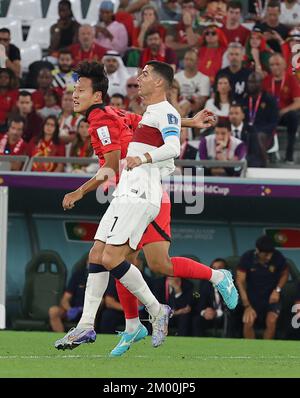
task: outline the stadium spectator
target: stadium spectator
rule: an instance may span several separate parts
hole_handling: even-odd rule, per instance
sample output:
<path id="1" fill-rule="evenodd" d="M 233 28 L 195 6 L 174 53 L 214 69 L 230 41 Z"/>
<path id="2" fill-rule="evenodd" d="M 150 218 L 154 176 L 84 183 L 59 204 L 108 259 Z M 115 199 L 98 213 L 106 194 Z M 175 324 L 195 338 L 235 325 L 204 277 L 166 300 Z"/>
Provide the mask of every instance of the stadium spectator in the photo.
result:
<path id="1" fill-rule="evenodd" d="M 80 158 L 87 157 L 93 157 L 95 156 L 92 148 L 90 136 L 88 131 L 89 125 L 84 119 L 80 119 L 78 123 L 75 137 L 70 147 L 68 146 L 66 149 L 66 156 L 76 157 Z M 92 163 L 88 165 L 72 164 L 68 163 L 66 166 L 66 172 L 73 173 L 95 173 L 98 169 L 98 164 Z"/>
<path id="2" fill-rule="evenodd" d="M 226 20 L 224 25 L 222 29 L 227 39 L 228 43 L 235 42 L 240 42 L 244 46 L 250 34 L 250 30 L 241 25 L 242 5 L 240 1 L 233 0 L 228 3 L 227 7 Z"/>
<path id="3" fill-rule="evenodd" d="M 268 159 L 267 154 L 267 150 L 273 145 L 273 134 L 278 124 L 279 116 L 279 111 L 276 99 L 270 94 L 263 90 L 263 78 L 262 74 L 253 71 L 249 76 L 247 84 L 248 92 L 244 96 L 241 103 L 246 117 L 246 123 L 248 127 L 248 130 L 251 135 L 255 135 L 254 142 L 257 142 L 258 147 L 253 152 L 254 158 L 252 159 L 253 163 L 253 167 L 266 167 Z"/>
<path id="4" fill-rule="evenodd" d="M 85 60 L 90 61 L 96 61 L 100 62 L 107 50 L 95 42 L 95 27 L 88 24 L 84 24 L 80 26 L 78 34 L 78 39 L 79 43 L 75 43 L 70 46 L 70 50 L 72 55 L 73 61 L 73 67 L 77 66 L 81 62 Z"/>
<path id="5" fill-rule="evenodd" d="M 246 146 L 243 141 L 231 135 L 231 125 L 228 119 L 219 119 L 219 120 L 215 128 L 215 134 L 211 134 L 201 139 L 199 147 L 199 155 L 201 160 L 218 160 L 222 161 L 233 160 L 245 160 L 247 151 Z M 241 170 L 228 167 L 227 168 L 215 166 L 209 169 L 205 168 L 205 174 L 215 176 L 228 176 L 239 175 Z"/>
<path id="6" fill-rule="evenodd" d="M 207 100 L 206 105 L 205 103 L 205 108 L 209 110 L 215 114 L 219 117 L 228 117 L 230 105 L 232 101 L 232 90 L 229 78 L 228 76 L 220 74 L 217 79 L 215 85 L 214 97 Z"/>
<path id="7" fill-rule="evenodd" d="M 300 83 L 300 61 L 299 63 L 300 57 L 300 29 L 296 28 L 290 31 L 286 40 L 281 47 L 281 52 L 285 59 L 287 67 L 287 69 L 290 74 L 294 73 Z"/>
<path id="8" fill-rule="evenodd" d="M 88 273 L 87 267 L 83 268 L 73 273 L 71 277 L 65 292 L 64 293 L 59 306 L 53 306 L 49 308 L 49 320 L 52 331 L 57 332 L 64 332 L 65 329 L 63 321 L 67 321 L 76 322 L 80 319 L 83 307 L 84 301 L 84 296 Z"/>
<path id="9" fill-rule="evenodd" d="M 181 131 L 180 137 L 181 149 L 179 159 L 196 159 L 198 152 L 197 148 L 190 144 L 189 141 L 189 130 L 186 128 L 182 128 Z M 183 169 L 182 165 L 181 167 L 181 171 Z"/>
<path id="10" fill-rule="evenodd" d="M 193 1 L 189 0 L 183 0 L 182 5 L 181 3 L 182 9 L 182 16 L 180 21 L 175 27 L 174 32 L 170 31 L 167 33 L 165 42 L 167 46 L 172 49 L 177 51 L 178 50 L 185 50 L 190 48 L 187 38 L 186 28 L 196 30 L 198 26 L 197 24 L 198 18 L 197 20 L 198 12 L 196 8 Z"/>
<path id="11" fill-rule="evenodd" d="M 110 106 L 114 107 L 118 109 L 125 109 L 125 98 L 122 94 L 116 93 L 115 94 L 114 93 L 110 99 Z"/>
<path id="12" fill-rule="evenodd" d="M 184 54 L 183 65 L 184 69 L 181 71 L 175 74 L 175 78 L 178 82 L 180 86 L 180 93 L 181 99 L 188 100 L 190 103 L 193 114 L 202 109 L 210 94 L 210 82 L 208 77 L 202 73 L 198 71 L 198 58 L 196 50 L 189 50 Z"/>
<path id="13" fill-rule="evenodd" d="M 16 82 L 16 78 L 12 70 L 7 68 L 0 68 L 0 132 L 7 132 L 7 119 L 8 115 L 13 109 L 17 101 L 18 96 L 18 92 Z"/>
<path id="14" fill-rule="evenodd" d="M 13 114 L 17 114 L 21 116 L 24 120 L 24 125 L 23 134 L 22 138 L 27 142 L 28 142 L 34 137 L 39 135 L 43 124 L 43 120 L 39 114 L 35 110 L 33 107 L 33 103 L 31 93 L 28 91 L 23 90 L 19 92 L 19 97 L 16 104 L 16 110 L 11 113 Z"/>
<path id="15" fill-rule="evenodd" d="M 266 9 L 265 22 L 261 23 L 257 25 L 263 33 L 265 39 L 268 45 L 272 50 L 276 52 L 280 52 L 280 47 L 283 41 L 287 38 L 289 29 L 279 20 L 281 15 L 280 10 L 280 1 L 272 0 L 269 1 Z"/>
<path id="16" fill-rule="evenodd" d="M 300 109 L 300 84 L 296 77 L 291 74 L 287 71 L 286 63 L 283 56 L 280 54 L 275 54 L 270 57 L 269 63 L 271 74 L 265 77 L 264 82 L 264 89 L 276 98 L 279 108 L 279 114 L 280 116 L 279 125 L 283 125 L 287 127 L 288 140 L 287 145 L 285 159 L 288 162 L 293 162 L 295 139 L 298 127 L 298 112 Z"/>
<path id="17" fill-rule="evenodd" d="M 57 119 L 55 116 L 48 116 L 44 121 L 41 133 L 39 137 L 35 137 L 30 141 L 28 151 L 29 155 L 32 157 L 38 156 L 41 157 L 65 156 L 65 148 L 59 139 L 59 127 Z M 64 171 L 64 163 L 43 162 L 41 163 L 37 162 L 33 162 L 32 171 L 47 172 L 60 172 Z"/>
<path id="18" fill-rule="evenodd" d="M 21 76 L 21 58 L 20 51 L 18 47 L 11 43 L 11 34 L 9 29 L 5 28 L 1 28 L 0 31 L 0 44 L 4 45 L 5 51 L 4 57 L 5 61 L 5 65 L 2 66 L 12 70 L 16 77 L 20 78 Z"/>
<path id="19" fill-rule="evenodd" d="M 119 6 L 117 11 L 115 15 L 115 20 L 120 23 L 121 23 L 125 26 L 128 36 L 128 47 L 133 46 L 136 41 L 136 30 L 134 16 L 129 12 L 128 12 L 126 8 L 128 4 L 128 0 L 122 0 L 119 2 Z"/>
<path id="20" fill-rule="evenodd" d="M 127 70 L 119 53 L 115 51 L 108 51 L 104 57 L 103 56 L 103 61 L 109 82 L 108 95 L 110 98 L 114 93 L 119 93 L 125 96 L 126 94 L 126 83 L 129 77 L 129 74 Z"/>
<path id="21" fill-rule="evenodd" d="M 229 66 L 220 70 L 216 76 L 216 80 L 221 75 L 225 75 L 229 77 L 232 89 L 232 95 L 234 100 L 239 101 L 245 93 L 247 85 L 247 81 L 250 74 L 252 70 L 243 67 L 243 60 L 245 55 L 245 51 L 241 44 L 237 42 L 233 42 L 229 44 L 227 52 L 227 57 L 229 62 Z"/>
<path id="22" fill-rule="evenodd" d="M 73 90 L 75 84 L 77 80 L 77 76 L 75 72 L 72 71 L 72 66 L 74 62 L 73 60 L 72 53 L 69 49 L 62 49 L 58 51 L 58 64 L 56 68 L 52 70 L 53 80 L 52 85 L 61 96 L 64 90 Z"/>
<path id="23" fill-rule="evenodd" d="M 37 111 L 42 117 L 44 119 L 49 116 L 51 115 L 57 117 L 61 112 L 61 108 L 59 104 L 60 102 L 59 96 L 56 91 L 52 90 L 49 91 L 44 94 L 44 106 Z"/>
<path id="24" fill-rule="evenodd" d="M 142 8 L 141 13 L 141 20 L 140 24 L 136 29 L 136 35 L 137 39 L 133 46 L 144 48 L 146 43 L 145 42 L 145 38 L 146 32 L 150 29 L 154 29 L 158 31 L 163 41 L 165 41 L 166 33 L 166 28 L 160 24 L 158 16 L 157 9 L 151 5 L 147 5 Z"/>
<path id="25" fill-rule="evenodd" d="M 245 143 L 248 144 L 249 134 L 247 130 L 247 128 L 244 122 L 245 118 L 245 115 L 243 109 L 241 105 L 237 103 L 232 103 L 230 107 L 229 114 L 229 120 L 231 124 L 231 132 L 232 136 L 237 138 L 241 140 Z"/>
<path id="26" fill-rule="evenodd" d="M 181 8 L 178 0 L 159 0 L 158 5 L 158 10 L 159 20 L 162 21 L 179 21 L 181 17 Z"/>
<path id="27" fill-rule="evenodd" d="M 220 295 L 214 285 L 205 280 L 201 280 L 203 281 L 199 281 L 198 293 L 199 297 L 194 307 L 194 313 L 192 323 L 193 336 L 203 337 L 207 335 L 207 329 L 219 329 L 223 327 L 224 323 L 224 304 L 222 299 Z M 216 269 L 214 270 L 227 269 L 228 268 L 227 264 L 225 260 L 221 258 L 217 258 L 211 262 L 211 268 Z"/>
<path id="28" fill-rule="evenodd" d="M 80 25 L 74 18 L 72 10 L 72 6 L 70 0 L 60 0 L 58 4 L 58 9 L 59 19 L 55 24 L 51 26 L 50 31 L 50 39 L 49 54 L 57 57 L 57 51 L 63 48 L 66 48 L 74 43 L 78 43 L 78 32 Z"/>
<path id="29" fill-rule="evenodd" d="M 241 258 L 237 270 L 236 280 L 244 310 L 243 317 L 243 334 L 245 338 L 255 338 L 255 331 L 254 327 L 259 324 L 264 327 L 264 332 L 263 337 L 266 339 L 271 339 L 275 337 L 276 325 L 280 311 L 280 294 L 289 277 L 289 270 L 287 262 L 281 252 L 275 249 L 273 241 L 269 236 L 262 236 L 256 242 L 256 249 L 247 251 Z"/>
<path id="30" fill-rule="evenodd" d="M 62 97 L 61 107 L 61 111 L 58 116 L 59 130 L 59 137 L 63 142 L 68 143 L 74 139 L 79 122 L 84 116 L 74 113 L 73 108 L 73 96 L 72 98 L 73 92 L 71 91 L 65 91 Z"/>
<path id="31" fill-rule="evenodd" d="M 265 76 L 269 70 L 269 58 L 273 52 L 268 46 L 260 28 L 256 27 L 251 33 L 249 38 L 246 43 L 246 67 L 251 69 L 259 73 L 263 73 Z"/>
<path id="32" fill-rule="evenodd" d="M 53 77 L 51 71 L 47 68 L 42 67 L 39 71 L 37 77 L 37 90 L 32 93 L 32 100 L 34 104 L 34 107 L 37 111 L 45 106 L 45 101 L 44 97 L 46 93 L 53 91 L 52 85 Z"/>
<path id="33" fill-rule="evenodd" d="M 171 49 L 166 46 L 163 41 L 159 31 L 155 29 L 149 29 L 146 34 L 145 41 L 146 39 L 146 46 L 141 54 L 139 67 L 143 68 L 146 63 L 151 60 L 155 60 L 168 63 L 173 67 L 174 71 L 176 71 L 178 65 L 178 61 L 176 53 Z"/>
<path id="34" fill-rule="evenodd" d="M 216 22 L 220 24 L 223 23 L 226 17 L 227 4 L 227 0 L 207 0 L 206 7 L 204 12 L 200 18 L 199 23 L 204 26 L 212 22 Z"/>
<path id="35" fill-rule="evenodd" d="M 291 28 L 295 27 L 300 25 L 300 5 L 298 1 L 296 0 L 285 0 L 281 2 L 280 9 L 280 14 L 279 18 L 280 22 L 281 23 Z"/>
<path id="36" fill-rule="evenodd" d="M 201 36 L 193 33 L 192 29 L 187 29 L 187 39 L 190 45 L 194 47 L 197 43 L 200 47 L 198 53 L 198 70 L 204 74 L 209 76 L 211 84 L 213 84 L 217 73 L 221 68 L 224 54 L 227 48 L 228 43 L 225 35 L 220 28 L 218 28 L 216 24 L 211 24 L 205 28 Z"/>
<path id="37" fill-rule="evenodd" d="M 15 115 L 8 121 L 8 129 L 7 133 L 0 137 L 0 155 L 4 155 L 19 156 L 28 154 L 28 147 L 26 142 L 22 138 L 24 127 L 24 120 L 20 115 Z M 21 162 L 11 162 L 10 171 L 17 171 L 21 170 L 23 163 Z"/>
<path id="38" fill-rule="evenodd" d="M 171 307 L 174 313 L 169 322 L 169 327 L 175 329 L 175 334 L 179 336 L 190 336 L 191 310 L 193 298 L 193 286 L 191 282 L 185 279 L 177 277 L 165 277 L 153 280 L 153 290 L 156 297 L 160 302 L 167 304 Z"/>
<path id="39" fill-rule="evenodd" d="M 119 53 L 123 56 L 128 46 L 128 36 L 127 31 L 125 27 L 122 23 L 116 21 L 114 17 L 114 3 L 109 0 L 105 0 L 100 3 L 99 14 L 99 18 L 98 22 L 95 27 L 96 31 L 96 41 L 99 45 L 107 50 L 113 50 Z"/>
<path id="40" fill-rule="evenodd" d="M 172 83 L 171 89 L 169 91 L 167 95 L 167 99 L 174 107 L 179 113 L 182 117 L 187 117 L 189 114 L 191 110 L 191 105 L 189 101 L 185 99 L 180 100 L 181 95 L 180 94 L 180 88 L 179 84 L 175 78 Z"/>
<path id="41" fill-rule="evenodd" d="M 137 78 L 136 76 L 132 76 L 127 80 L 126 87 L 125 108 L 127 110 L 134 113 L 141 115 L 143 115 L 143 114 L 145 110 L 145 106 L 142 104 L 142 100 L 138 93 L 138 89 L 139 85 L 138 84 Z"/>

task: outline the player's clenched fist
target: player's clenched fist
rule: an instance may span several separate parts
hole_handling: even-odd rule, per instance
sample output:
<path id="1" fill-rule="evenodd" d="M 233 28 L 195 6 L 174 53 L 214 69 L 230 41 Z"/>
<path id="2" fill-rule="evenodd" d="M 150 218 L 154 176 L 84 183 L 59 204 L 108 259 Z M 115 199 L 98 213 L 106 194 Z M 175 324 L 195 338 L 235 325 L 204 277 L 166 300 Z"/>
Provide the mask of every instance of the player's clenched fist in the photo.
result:
<path id="1" fill-rule="evenodd" d="M 69 193 L 64 196 L 64 198 L 62 204 L 63 209 L 66 210 L 72 209 L 75 205 L 75 201 L 76 202 L 82 199 L 83 195 L 82 191 L 81 190 L 77 190 Z"/>
<path id="2" fill-rule="evenodd" d="M 142 161 L 140 157 L 127 157 L 126 160 L 126 166 L 127 170 L 130 170 L 141 165 L 142 163 Z"/>

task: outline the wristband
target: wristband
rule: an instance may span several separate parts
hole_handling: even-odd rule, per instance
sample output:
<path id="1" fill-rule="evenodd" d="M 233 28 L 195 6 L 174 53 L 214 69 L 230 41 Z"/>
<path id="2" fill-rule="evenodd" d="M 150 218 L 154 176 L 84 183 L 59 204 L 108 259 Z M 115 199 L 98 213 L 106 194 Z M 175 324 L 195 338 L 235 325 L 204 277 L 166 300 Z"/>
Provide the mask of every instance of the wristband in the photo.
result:
<path id="1" fill-rule="evenodd" d="M 148 163 L 148 161 L 145 155 L 139 155 L 139 157 L 141 160 L 142 164 L 144 164 Z"/>

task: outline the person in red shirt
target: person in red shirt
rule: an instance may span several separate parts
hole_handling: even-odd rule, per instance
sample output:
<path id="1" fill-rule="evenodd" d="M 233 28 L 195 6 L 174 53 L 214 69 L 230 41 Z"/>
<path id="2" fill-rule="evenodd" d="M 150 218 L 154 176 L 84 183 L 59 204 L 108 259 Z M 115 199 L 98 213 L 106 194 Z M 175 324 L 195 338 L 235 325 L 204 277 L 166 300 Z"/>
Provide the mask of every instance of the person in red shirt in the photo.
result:
<path id="1" fill-rule="evenodd" d="M 198 70 L 210 78 L 211 85 L 213 85 L 217 72 L 221 69 L 223 56 L 227 48 L 227 40 L 222 30 L 215 25 L 210 25 L 205 29 L 201 38 L 200 39 L 200 46 L 198 54 Z"/>
<path id="2" fill-rule="evenodd" d="M 78 39 L 79 43 L 73 44 L 69 47 L 72 54 L 73 60 L 73 66 L 75 67 L 81 62 L 85 60 L 92 61 L 101 61 L 107 50 L 95 42 L 95 28 L 88 24 L 80 25 L 78 36 L 79 34 Z"/>
<path id="3" fill-rule="evenodd" d="M 85 114 L 90 126 L 89 131 L 93 148 L 99 159 L 101 167 L 97 175 L 85 183 L 75 191 L 65 195 L 62 207 L 66 210 L 72 209 L 77 201 L 81 200 L 87 193 L 94 190 L 108 180 L 108 170 L 113 170 L 116 176 L 119 170 L 119 161 L 126 157 L 128 145 L 132 138 L 133 132 L 139 124 L 141 116 L 126 113 L 104 105 L 102 101 L 106 94 L 108 87 L 108 81 L 102 65 L 95 63 L 83 63 L 77 70 L 79 77 L 73 96 L 74 102 L 74 110 Z M 170 201 L 163 200 L 160 212 L 155 220 L 156 226 L 150 225 L 142 238 L 143 249 L 147 258 L 148 265 L 153 269 L 168 275 L 206 279 L 210 279 L 212 275 L 209 268 L 192 260 L 181 257 L 170 259 L 168 255 L 170 226 Z M 90 252 L 89 259 L 90 265 L 83 315 L 77 327 L 55 343 L 56 349 L 74 348 L 82 343 L 95 341 L 96 336 L 93 330 L 94 319 L 103 294 L 102 289 L 108 282 L 106 268 L 101 265 L 103 251 L 106 243 L 96 240 Z M 131 343 L 140 339 L 134 338 L 139 334 L 141 327 L 138 317 L 137 300 L 117 281 L 118 292 L 126 317 L 126 333 L 133 334 L 131 342 L 126 345 L 126 350 L 130 348 Z M 211 112 L 202 111 L 195 119 L 183 119 L 183 125 L 187 127 L 206 127 L 211 126 Z M 150 243 L 157 243 L 154 247 Z M 129 259 L 134 263 L 134 258 Z"/>
<path id="4" fill-rule="evenodd" d="M 65 156 L 65 146 L 60 142 L 59 137 L 59 127 L 57 119 L 55 116 L 48 116 L 45 120 L 42 129 L 42 131 L 39 137 L 34 137 L 30 142 L 28 151 L 31 157 L 35 157 L 37 156 L 42 157 Z M 62 163 L 45 162 L 41 163 L 39 162 L 35 162 L 32 167 L 32 171 L 47 172 L 60 172 L 64 171 L 64 164 Z"/>
<path id="5" fill-rule="evenodd" d="M 6 68 L 0 68 L 0 132 L 4 132 L 7 131 L 7 119 L 9 114 L 15 106 L 18 98 L 18 91 L 16 88 L 16 79 L 14 73 L 10 69 Z"/>
<path id="6" fill-rule="evenodd" d="M 284 57 L 280 54 L 275 54 L 270 57 L 269 63 L 271 72 L 264 80 L 264 90 L 275 96 L 278 102 L 280 115 L 279 124 L 287 127 L 288 141 L 286 151 L 286 156 L 285 160 L 288 162 L 293 162 L 293 158 L 295 139 L 298 126 L 298 115 L 297 113 L 300 109 L 300 85 L 296 77 L 288 72 Z"/>
<path id="7" fill-rule="evenodd" d="M 3 135 L 0 139 L 0 155 L 7 155 L 16 156 L 27 155 L 28 150 L 26 142 L 22 138 L 25 122 L 23 118 L 18 115 L 14 115 L 16 116 L 12 116 L 8 123 L 8 129 L 7 133 Z M 17 171 L 21 170 L 23 163 L 21 162 L 11 162 L 11 171 Z"/>
<path id="8" fill-rule="evenodd" d="M 45 107 L 45 101 L 44 97 L 46 93 L 53 91 L 57 92 L 57 94 L 60 94 L 59 91 L 52 87 L 53 76 L 51 72 L 48 68 L 43 68 L 39 70 L 37 78 L 37 90 L 32 93 L 32 100 L 34 105 L 34 109 L 37 110 L 41 109 Z"/>
<path id="9" fill-rule="evenodd" d="M 148 61 L 152 60 L 156 60 L 161 62 L 165 62 L 169 64 L 173 67 L 174 71 L 176 70 L 178 65 L 178 61 L 176 53 L 171 49 L 165 46 L 159 31 L 155 29 L 149 29 L 147 32 L 145 40 L 146 40 L 146 46 L 141 54 L 140 61 L 140 67 L 143 68 Z"/>
<path id="10" fill-rule="evenodd" d="M 226 20 L 224 25 L 222 29 L 227 39 L 228 43 L 239 41 L 244 47 L 248 37 L 249 39 L 250 32 L 248 29 L 241 25 L 240 20 L 241 22 L 242 6 L 240 1 L 233 0 L 228 3 L 227 8 Z"/>
<path id="11" fill-rule="evenodd" d="M 296 28 L 290 31 L 286 40 L 281 45 L 281 52 L 286 60 L 287 69 L 290 74 L 294 73 L 300 83 L 300 29 Z"/>

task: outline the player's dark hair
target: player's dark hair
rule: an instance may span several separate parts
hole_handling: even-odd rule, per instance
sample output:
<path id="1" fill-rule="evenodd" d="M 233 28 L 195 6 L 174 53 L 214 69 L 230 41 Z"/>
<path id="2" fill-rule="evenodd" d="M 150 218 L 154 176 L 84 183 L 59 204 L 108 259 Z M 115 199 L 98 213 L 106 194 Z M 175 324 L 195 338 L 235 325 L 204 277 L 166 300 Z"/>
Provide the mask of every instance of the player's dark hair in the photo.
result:
<path id="1" fill-rule="evenodd" d="M 150 61 L 145 64 L 146 65 L 151 65 L 155 73 L 159 74 L 166 82 L 169 87 L 171 88 L 174 77 L 174 72 L 172 67 L 168 64 L 164 62 L 156 61 Z"/>
<path id="2" fill-rule="evenodd" d="M 216 128 L 225 128 L 229 131 L 231 131 L 231 124 L 228 118 L 220 117 L 218 120 L 217 125 L 216 123 Z"/>
<path id="3" fill-rule="evenodd" d="M 106 96 L 108 88 L 108 79 L 104 67 L 104 65 L 94 61 L 93 62 L 83 61 L 78 66 L 75 70 L 78 76 L 78 78 L 83 77 L 90 79 L 92 83 L 93 92 L 102 91 L 102 99 Z"/>
<path id="4" fill-rule="evenodd" d="M 268 253 L 274 252 L 275 248 L 273 240 L 268 236 L 266 235 L 264 235 L 257 239 L 256 244 L 256 248 L 257 248 L 259 252 L 263 252 Z"/>
<path id="5" fill-rule="evenodd" d="M 28 95 L 31 99 L 32 95 L 29 91 L 25 90 L 21 90 L 20 92 L 19 90 L 19 97 L 28 97 Z"/>
<path id="6" fill-rule="evenodd" d="M 25 124 L 25 119 L 21 116 L 17 114 L 13 115 L 8 119 L 8 128 L 10 127 L 13 122 L 18 123 L 23 123 L 24 126 Z"/>
<path id="7" fill-rule="evenodd" d="M 229 8 L 234 9 L 240 9 L 241 13 L 242 11 L 242 5 L 240 1 L 236 0 L 233 0 L 229 1 L 229 2 L 227 6 L 227 11 Z"/>

